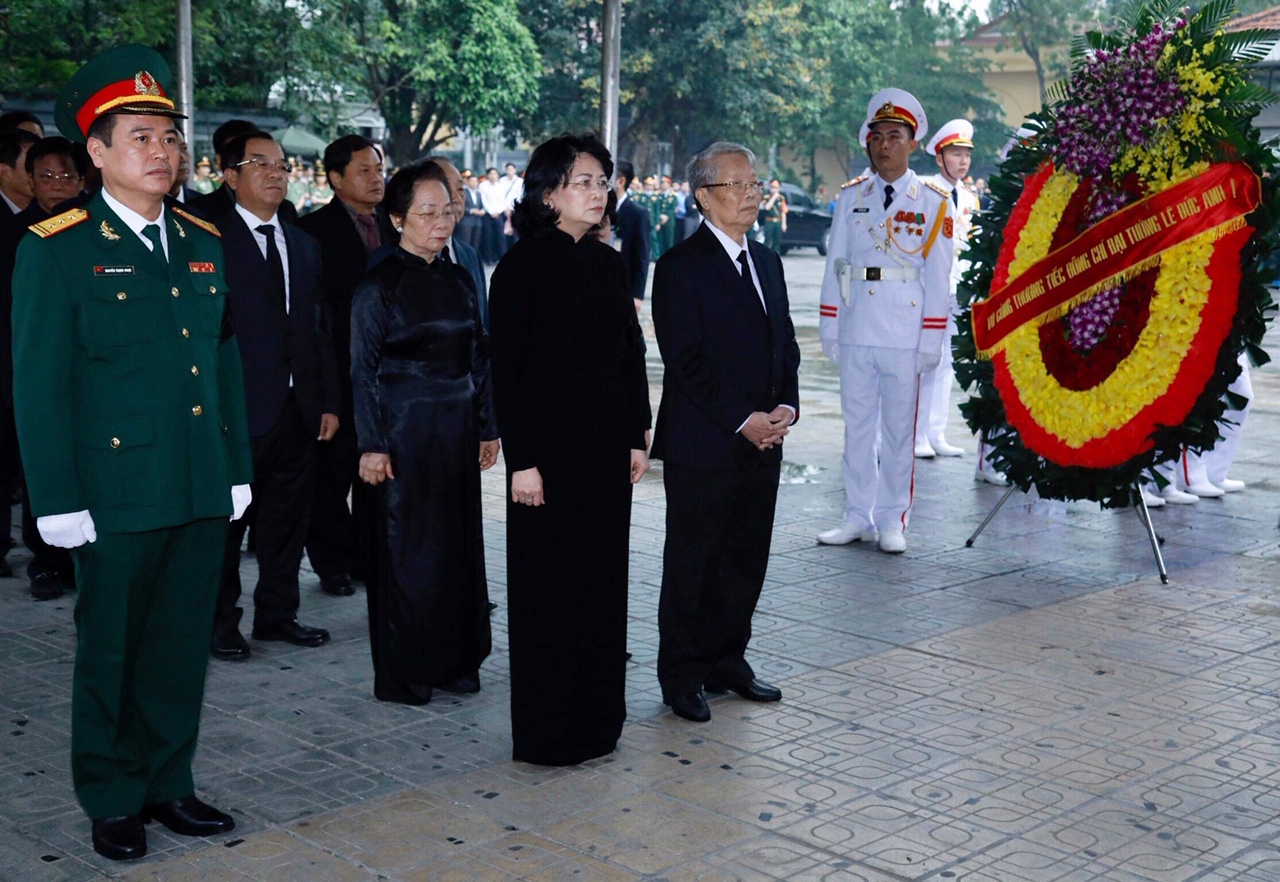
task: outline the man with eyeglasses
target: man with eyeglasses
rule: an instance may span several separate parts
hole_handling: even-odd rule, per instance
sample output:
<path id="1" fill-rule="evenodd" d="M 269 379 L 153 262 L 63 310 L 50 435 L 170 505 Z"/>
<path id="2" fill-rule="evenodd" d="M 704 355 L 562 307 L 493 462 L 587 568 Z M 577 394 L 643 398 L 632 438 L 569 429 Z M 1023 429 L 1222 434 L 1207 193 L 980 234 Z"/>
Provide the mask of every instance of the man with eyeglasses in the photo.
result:
<path id="1" fill-rule="evenodd" d="M 240 553 L 247 520 L 254 523 L 258 580 L 254 592 L 253 639 L 315 648 L 329 641 L 328 631 L 299 623 L 297 615 L 300 604 L 299 570 L 314 497 L 315 466 L 319 445 L 330 443 L 339 426 L 339 405 L 335 361 L 322 311 L 320 245 L 312 236 L 292 225 L 280 223 L 279 208 L 286 201 L 289 167 L 280 144 L 264 131 L 234 137 L 225 147 L 226 183 L 235 192 L 234 208 L 217 223 L 223 237 L 229 302 L 239 341 L 254 476 L 252 510 L 248 518 L 233 525 L 228 534 L 211 642 L 212 656 L 224 660 L 246 660 L 251 652 L 240 630 Z"/>
<path id="2" fill-rule="evenodd" d="M 916 177 L 908 161 L 928 128 L 925 112 L 913 95 L 892 87 L 875 95 L 867 107 L 866 146 L 876 173 L 844 184 L 834 215 L 826 270 L 821 292 L 819 333 L 825 355 L 840 366 L 845 439 L 842 467 L 846 499 L 841 525 L 817 535 L 820 544 L 843 545 L 854 541 L 875 542 L 886 553 L 903 553 L 914 484 L 914 435 L 920 375 L 938 366 L 946 334 L 953 249 L 953 224 L 948 191 Z M 877 416 L 881 440 L 877 451 Z"/>
<path id="3" fill-rule="evenodd" d="M 249 502 L 252 471 L 237 343 L 227 312 L 223 254 L 215 227 L 165 200 L 177 167 L 178 112 L 167 94 L 169 66 L 152 48 L 125 45 L 95 57 L 70 78 L 54 104 L 58 129 L 86 146 L 92 163 L 102 171 L 103 188 L 84 205 L 34 224 L 18 249 L 13 300 L 14 404 L 28 491 L 39 531 L 49 544 L 71 550 L 76 572 L 76 660 L 71 682 L 71 775 L 77 799 L 91 819 L 94 851 L 114 861 L 140 858 L 147 852 L 146 822 L 157 821 L 178 835 L 204 837 L 233 830 L 235 819 L 195 797 L 192 769 L 208 662 L 207 647 L 229 519 L 240 518 Z"/>
<path id="4" fill-rule="evenodd" d="M 50 218 L 56 206 L 81 194 L 87 156 L 65 137 L 50 137 L 39 141 L 26 152 L 25 169 L 31 180 L 34 197 L 28 207 L 0 227 L 0 396 L 4 409 L 3 419 L 7 425 L 12 421 L 12 373 L 10 312 L 12 304 L 12 275 L 18 246 L 29 227 Z M 74 586 L 73 564 L 68 550 L 51 546 L 42 539 L 31 511 L 29 500 L 24 494 L 22 509 L 22 539 L 33 556 L 27 567 L 30 596 L 36 600 L 53 600 Z M 14 484 L 21 482 L 20 464 L 9 462 L 8 450 L 0 453 L 7 472 L 0 484 L 0 500 L 5 500 L 0 524 L 9 524 L 8 503 Z M 5 432 L 6 443 L 16 444 L 16 438 Z"/>
<path id="5" fill-rule="evenodd" d="M 664 701 L 677 716 L 696 722 L 708 722 L 711 713 L 703 693 L 733 692 L 749 702 L 780 701 L 781 690 L 758 679 L 745 657 L 753 617 L 767 569 L 782 456 L 782 442 L 797 417 L 799 351 L 791 318 L 782 263 L 777 253 L 747 238 L 758 214 L 764 188 L 756 173 L 754 153 L 740 145 L 717 141 L 692 159 L 686 173 L 705 220 L 700 228 L 657 261 L 653 284 L 653 320 L 665 370 L 652 456 L 663 461 L 667 508 L 667 530 L 658 618 L 660 636 L 658 674 Z"/>

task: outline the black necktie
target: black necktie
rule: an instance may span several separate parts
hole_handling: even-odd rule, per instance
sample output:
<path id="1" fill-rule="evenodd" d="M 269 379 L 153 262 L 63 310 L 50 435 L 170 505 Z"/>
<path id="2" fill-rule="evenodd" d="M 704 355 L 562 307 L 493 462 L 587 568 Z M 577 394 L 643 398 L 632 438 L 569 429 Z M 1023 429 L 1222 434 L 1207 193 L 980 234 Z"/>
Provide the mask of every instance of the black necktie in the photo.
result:
<path id="1" fill-rule="evenodd" d="M 272 290 L 277 304 L 282 311 L 287 313 L 286 289 L 283 263 L 276 244 L 274 225 L 265 224 L 256 228 L 257 232 L 265 236 L 266 240 L 266 261 L 268 265 Z"/>
<path id="2" fill-rule="evenodd" d="M 453 262 L 451 258 L 449 246 L 447 245 L 443 247 L 440 255 L 441 259 L 444 264 L 450 264 Z"/>
<path id="3" fill-rule="evenodd" d="M 951 200 L 956 208 L 958 208 L 958 187 L 955 187 L 951 192 Z"/>
<path id="4" fill-rule="evenodd" d="M 746 251 L 745 249 L 738 254 L 737 261 L 741 269 L 741 275 L 745 291 L 749 293 L 752 299 L 757 303 L 762 304 L 761 296 L 752 279 Z"/>
<path id="5" fill-rule="evenodd" d="M 891 185 L 886 184 L 884 190 L 884 208 L 887 209 L 890 205 L 893 199 L 894 189 Z"/>
<path id="6" fill-rule="evenodd" d="M 141 233 L 153 244 L 152 254 L 159 260 L 159 262 L 167 268 L 167 258 L 162 243 L 159 225 L 154 223 L 145 225 Z"/>

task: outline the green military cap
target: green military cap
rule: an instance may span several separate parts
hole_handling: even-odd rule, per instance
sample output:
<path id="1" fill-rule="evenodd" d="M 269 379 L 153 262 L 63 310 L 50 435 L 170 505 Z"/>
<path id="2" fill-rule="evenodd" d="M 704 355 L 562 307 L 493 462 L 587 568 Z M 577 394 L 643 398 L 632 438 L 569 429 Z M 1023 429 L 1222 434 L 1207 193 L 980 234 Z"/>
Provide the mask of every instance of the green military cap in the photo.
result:
<path id="1" fill-rule="evenodd" d="M 60 131 L 71 140 L 84 143 L 90 126 L 100 117 L 110 113 L 157 115 L 181 119 L 187 118 L 175 110 L 175 104 L 166 94 L 165 88 L 171 79 L 170 67 L 163 57 L 152 48 L 136 44 L 129 44 L 109 50 L 89 61 L 74 74 L 60 92 L 55 109 L 55 121 Z"/>

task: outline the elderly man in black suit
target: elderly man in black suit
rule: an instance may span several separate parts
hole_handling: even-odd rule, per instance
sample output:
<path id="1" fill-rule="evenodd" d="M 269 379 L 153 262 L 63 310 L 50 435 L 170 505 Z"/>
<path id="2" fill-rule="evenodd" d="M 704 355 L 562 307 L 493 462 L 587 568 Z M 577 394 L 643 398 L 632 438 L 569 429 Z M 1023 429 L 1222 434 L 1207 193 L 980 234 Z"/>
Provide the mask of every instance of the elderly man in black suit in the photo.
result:
<path id="1" fill-rule="evenodd" d="M 617 234 L 621 243 L 621 252 L 626 282 L 638 312 L 643 302 L 649 271 L 651 242 L 651 225 L 649 213 L 629 198 L 631 184 L 635 176 L 634 166 L 630 161 L 620 160 L 616 163 L 614 185 L 617 198 Z"/>
<path id="2" fill-rule="evenodd" d="M 278 208 L 285 201 L 289 168 L 280 145 L 267 133 L 256 131 L 233 139 L 223 148 L 228 170 L 226 184 L 237 193 L 233 208 L 220 219 L 230 311 L 240 346 L 253 465 L 253 498 L 259 578 L 254 594 L 253 638 L 315 647 L 329 640 L 329 632 L 299 623 L 299 570 L 314 494 L 314 467 L 318 444 L 329 444 L 339 426 L 337 377 L 320 294 L 321 260 L 318 242 L 295 227 L 281 223 Z M 211 644 L 213 657 L 228 660 L 247 659 L 250 650 L 239 630 L 239 555 L 247 518 L 233 523 L 228 538 Z"/>
<path id="3" fill-rule="evenodd" d="M 455 227 L 455 232 L 442 252 L 444 258 L 460 265 L 470 276 L 477 294 L 480 316 L 483 324 L 488 328 L 488 301 L 486 280 L 483 265 L 478 252 L 472 245 L 464 240 L 458 232 L 459 227 Z M 466 215 L 467 207 L 467 188 L 460 173 L 450 160 L 441 156 L 430 156 L 427 161 L 432 161 L 441 167 L 448 179 L 454 212 L 459 224 Z"/>
<path id="4" fill-rule="evenodd" d="M 372 253 L 383 245 L 398 241 L 381 203 L 385 192 L 384 163 L 379 149 L 359 135 L 348 135 L 328 144 L 323 160 L 334 198 L 325 206 L 300 218 L 299 226 L 320 242 L 322 257 L 322 293 L 331 325 L 343 421 L 332 443 L 323 447 L 317 468 L 314 510 L 305 550 L 325 592 L 339 597 L 353 594 L 352 577 L 363 578 L 369 550 L 368 485 L 356 480 L 358 459 L 352 413 L 352 391 L 350 375 L 350 338 L 352 294 L 365 273 Z M 350 492 L 351 508 L 346 503 Z"/>
<path id="5" fill-rule="evenodd" d="M 668 251 L 657 263 L 653 287 L 653 319 L 664 366 L 664 386 L 652 454 L 663 461 L 667 506 L 667 533 L 660 600 L 658 673 L 664 700 L 678 716 L 700 723 L 711 719 L 703 692 L 732 691 L 749 701 L 780 701 L 781 690 L 757 679 L 745 656 L 753 616 L 767 568 L 784 437 L 798 416 L 798 369 L 800 356 L 791 319 L 782 262 L 775 252 L 746 238 L 758 213 L 763 187 L 754 169 L 754 153 L 739 145 L 718 141 L 693 158 L 686 173 L 706 221 L 693 235 Z"/>

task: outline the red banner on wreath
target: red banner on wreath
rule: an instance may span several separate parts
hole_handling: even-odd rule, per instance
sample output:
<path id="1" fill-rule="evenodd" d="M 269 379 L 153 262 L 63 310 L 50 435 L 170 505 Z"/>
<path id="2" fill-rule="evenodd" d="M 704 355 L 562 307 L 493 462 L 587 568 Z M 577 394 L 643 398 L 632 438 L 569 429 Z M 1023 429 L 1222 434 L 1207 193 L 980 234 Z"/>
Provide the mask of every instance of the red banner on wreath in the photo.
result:
<path id="1" fill-rule="evenodd" d="M 1138 269 L 1146 267 L 1164 251 L 1201 234 L 1232 223 L 1254 210 L 1260 202 L 1261 184 L 1255 173 L 1243 163 L 1221 163 L 1212 165 L 1206 173 L 1148 197 L 1105 218 L 1068 243 L 1047 255 L 1018 277 L 972 307 L 973 336 L 979 355 L 988 358 L 1002 348 L 1009 335 L 1029 322 L 1037 326 L 1061 315 L 1071 306 Z"/>

